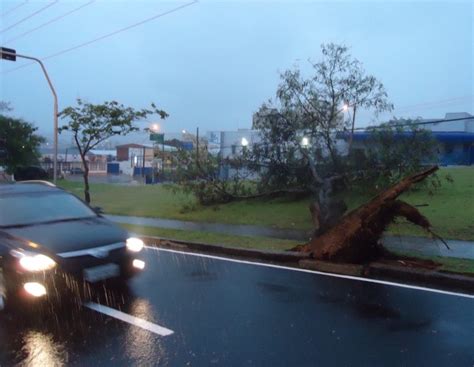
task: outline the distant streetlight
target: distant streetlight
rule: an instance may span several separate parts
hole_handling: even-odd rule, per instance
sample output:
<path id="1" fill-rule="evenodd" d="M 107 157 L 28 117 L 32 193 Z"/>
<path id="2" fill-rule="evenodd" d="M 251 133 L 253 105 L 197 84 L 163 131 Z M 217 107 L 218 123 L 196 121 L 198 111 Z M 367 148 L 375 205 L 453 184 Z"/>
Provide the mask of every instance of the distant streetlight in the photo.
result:
<path id="1" fill-rule="evenodd" d="M 344 103 L 344 104 L 342 108 L 344 112 L 348 111 L 349 107 L 348 103 Z"/>
<path id="2" fill-rule="evenodd" d="M 301 141 L 301 145 L 306 148 L 307 147 L 309 146 L 309 138 L 307 137 L 303 137 Z"/>
<path id="3" fill-rule="evenodd" d="M 244 137 L 243 137 L 241 141 L 241 145 L 244 147 L 247 147 L 249 144 L 248 140 Z"/>
<path id="4" fill-rule="evenodd" d="M 187 132 L 184 128 L 182 131 L 182 134 L 186 134 Z"/>
<path id="5" fill-rule="evenodd" d="M 159 132 L 160 130 L 160 125 L 156 123 L 154 123 L 150 125 L 150 130 L 155 133 Z"/>

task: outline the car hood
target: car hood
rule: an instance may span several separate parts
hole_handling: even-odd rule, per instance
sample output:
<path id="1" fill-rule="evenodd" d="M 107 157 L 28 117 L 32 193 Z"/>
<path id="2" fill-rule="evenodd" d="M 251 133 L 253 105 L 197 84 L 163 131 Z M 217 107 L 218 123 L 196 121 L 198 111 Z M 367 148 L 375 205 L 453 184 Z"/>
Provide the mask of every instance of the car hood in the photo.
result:
<path id="1" fill-rule="evenodd" d="M 104 218 L 100 217 L 91 218 L 52 223 L 37 224 L 23 227 L 9 228 L 2 228 L 2 231 L 7 233 L 12 236 L 33 242 L 53 253 L 58 253 L 81 250 L 126 241 L 128 235 L 126 231 Z"/>

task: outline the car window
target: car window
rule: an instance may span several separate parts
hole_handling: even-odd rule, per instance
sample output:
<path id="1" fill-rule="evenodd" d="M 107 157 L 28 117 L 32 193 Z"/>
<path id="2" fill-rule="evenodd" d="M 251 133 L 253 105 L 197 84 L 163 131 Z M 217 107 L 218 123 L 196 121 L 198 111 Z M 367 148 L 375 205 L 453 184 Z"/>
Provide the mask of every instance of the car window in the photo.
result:
<path id="1" fill-rule="evenodd" d="M 96 216 L 95 212 L 88 207 L 75 197 L 66 193 L 60 192 L 58 193 L 33 193 L 0 197 L 0 226 L 4 226 L 27 225 L 42 222 L 86 218 Z"/>

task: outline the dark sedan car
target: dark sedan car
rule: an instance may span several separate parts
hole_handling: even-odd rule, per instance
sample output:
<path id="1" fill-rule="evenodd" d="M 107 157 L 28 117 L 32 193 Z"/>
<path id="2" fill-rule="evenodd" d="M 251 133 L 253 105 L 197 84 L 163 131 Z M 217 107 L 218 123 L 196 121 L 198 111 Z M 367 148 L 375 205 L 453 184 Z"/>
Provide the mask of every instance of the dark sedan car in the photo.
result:
<path id="1" fill-rule="evenodd" d="M 146 263 L 136 257 L 143 247 L 143 242 L 137 238 L 129 238 L 128 233 L 97 213 L 76 197 L 47 182 L 0 184 L 0 309 L 3 309 L 10 298 L 41 298 L 61 294 L 65 291 L 83 289 L 88 285 L 101 282 L 110 278 L 127 279 L 144 268 Z"/>
<path id="2" fill-rule="evenodd" d="M 28 166 L 26 167 L 19 167 L 15 169 L 14 176 L 16 181 L 35 180 L 44 180 L 48 179 L 48 173 L 43 168 L 36 166 Z"/>

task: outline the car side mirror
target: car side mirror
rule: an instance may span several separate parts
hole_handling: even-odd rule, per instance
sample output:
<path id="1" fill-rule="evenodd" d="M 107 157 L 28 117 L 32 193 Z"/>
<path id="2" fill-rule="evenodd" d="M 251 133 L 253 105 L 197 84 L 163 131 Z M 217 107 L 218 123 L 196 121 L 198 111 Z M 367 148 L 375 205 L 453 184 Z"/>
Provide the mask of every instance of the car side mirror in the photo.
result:
<path id="1" fill-rule="evenodd" d="M 96 214 L 100 215 L 104 214 L 104 211 L 102 207 L 96 206 L 97 207 L 92 207 L 92 208 Z"/>

